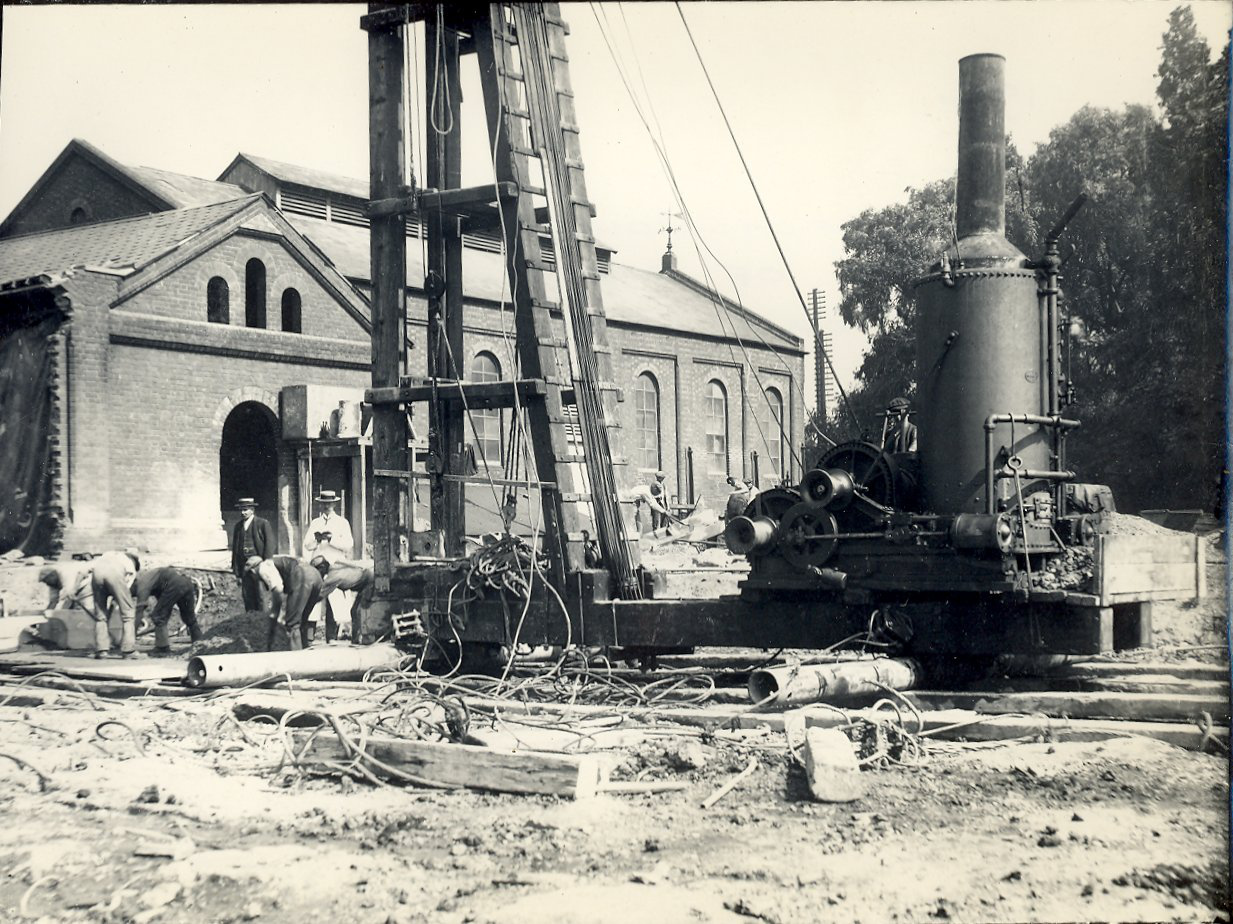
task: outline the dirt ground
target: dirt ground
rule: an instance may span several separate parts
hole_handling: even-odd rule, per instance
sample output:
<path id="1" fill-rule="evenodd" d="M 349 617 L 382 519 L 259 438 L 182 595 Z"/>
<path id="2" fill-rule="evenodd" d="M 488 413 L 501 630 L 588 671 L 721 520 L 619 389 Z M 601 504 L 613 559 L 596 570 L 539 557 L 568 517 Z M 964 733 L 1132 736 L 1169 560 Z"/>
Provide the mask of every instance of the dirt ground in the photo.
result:
<path id="1" fill-rule="evenodd" d="M 740 730 L 688 727 L 655 720 L 629 724 L 618 748 L 592 738 L 615 779 L 682 782 L 684 790 L 654 794 L 604 794 L 585 800 L 377 786 L 345 776 L 305 774 L 286 764 L 282 738 L 265 722 L 231 720 L 233 695 L 113 700 L 69 692 L 37 709 L 0 702 L 0 795 L 7 823 L 0 832 L 0 918 L 7 921 L 210 922 L 253 921 L 457 922 L 1148 921 L 1229 920 L 1229 766 L 1227 755 L 1189 751 L 1134 736 L 1097 742 L 931 742 L 919 760 L 864 771 L 865 796 L 848 804 L 817 804 L 782 733 L 763 726 Z M 1224 555 L 1209 556 L 1211 596 L 1201 604 L 1155 608 L 1158 651 L 1128 656 L 1225 664 Z M 234 615 L 234 580 L 199 560 L 200 575 L 216 579 L 202 612 L 207 629 Z M 649 554 L 671 568 L 739 568 L 726 554 L 680 545 Z M 0 567 L 0 592 L 11 612 L 25 605 L 37 567 Z M 700 803 L 753 760 L 757 770 L 708 810 Z M 731 578 L 717 571 L 698 578 L 706 587 Z"/>

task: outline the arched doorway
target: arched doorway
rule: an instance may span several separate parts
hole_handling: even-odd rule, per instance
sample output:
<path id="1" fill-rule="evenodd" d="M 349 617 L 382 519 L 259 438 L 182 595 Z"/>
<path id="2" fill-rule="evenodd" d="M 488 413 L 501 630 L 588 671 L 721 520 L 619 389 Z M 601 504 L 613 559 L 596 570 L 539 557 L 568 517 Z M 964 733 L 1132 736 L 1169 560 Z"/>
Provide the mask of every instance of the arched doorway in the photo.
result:
<path id="1" fill-rule="evenodd" d="M 224 422 L 219 455 L 219 476 L 220 508 L 229 532 L 238 518 L 236 503 L 240 497 L 251 496 L 257 501 L 257 514 L 274 524 L 278 523 L 278 459 L 276 437 L 276 419 L 272 411 L 259 402 L 247 400 L 233 408 Z"/>

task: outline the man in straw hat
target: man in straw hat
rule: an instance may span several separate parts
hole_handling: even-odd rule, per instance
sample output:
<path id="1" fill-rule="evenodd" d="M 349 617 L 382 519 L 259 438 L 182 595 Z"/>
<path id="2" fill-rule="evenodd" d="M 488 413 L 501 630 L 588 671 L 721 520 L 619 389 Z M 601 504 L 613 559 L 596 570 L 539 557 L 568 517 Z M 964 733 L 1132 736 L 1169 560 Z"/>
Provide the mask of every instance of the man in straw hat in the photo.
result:
<path id="1" fill-rule="evenodd" d="M 251 571 L 246 568 L 246 563 L 253 555 L 264 561 L 272 558 L 276 549 L 275 534 L 268 521 L 255 515 L 256 503 L 253 497 L 241 497 L 236 505 L 241 513 L 241 519 L 233 531 L 231 544 L 232 560 L 232 571 L 240 582 L 246 611 L 260 611 L 265 609 L 259 583 Z"/>
<path id="2" fill-rule="evenodd" d="M 352 529 L 347 519 L 338 512 L 341 499 L 334 490 L 321 489 L 315 499 L 322 507 L 322 511 L 307 527 L 302 545 L 302 558 L 309 560 L 321 556 L 330 564 L 338 561 L 350 559 L 355 555 Z M 309 618 L 315 625 L 319 625 L 325 615 L 327 641 L 333 639 L 344 615 L 351 606 L 354 594 L 346 589 L 336 587 L 322 595 L 322 602 L 314 609 Z"/>

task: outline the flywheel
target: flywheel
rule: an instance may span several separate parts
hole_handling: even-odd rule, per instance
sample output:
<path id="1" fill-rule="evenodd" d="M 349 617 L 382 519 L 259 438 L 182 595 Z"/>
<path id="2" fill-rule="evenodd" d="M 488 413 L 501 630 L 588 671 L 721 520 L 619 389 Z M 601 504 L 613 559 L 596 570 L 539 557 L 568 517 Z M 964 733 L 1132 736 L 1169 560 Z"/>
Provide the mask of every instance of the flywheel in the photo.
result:
<path id="1" fill-rule="evenodd" d="M 802 570 L 809 566 L 820 567 L 826 563 L 833 554 L 838 543 L 836 536 L 838 526 L 835 517 L 822 504 L 800 503 L 788 510 L 780 522 L 778 532 L 779 548 L 784 558 L 794 566 Z"/>

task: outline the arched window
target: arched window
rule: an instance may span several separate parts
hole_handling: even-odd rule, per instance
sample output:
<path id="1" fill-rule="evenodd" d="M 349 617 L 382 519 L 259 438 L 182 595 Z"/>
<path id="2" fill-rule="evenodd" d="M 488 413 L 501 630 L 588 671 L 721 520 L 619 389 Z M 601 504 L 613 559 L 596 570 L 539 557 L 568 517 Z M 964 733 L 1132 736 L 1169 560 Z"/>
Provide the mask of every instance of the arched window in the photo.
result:
<path id="1" fill-rule="evenodd" d="M 247 262 L 245 270 L 245 322 L 247 327 L 254 328 L 266 328 L 266 270 L 264 264 L 259 259 L 253 258 Z"/>
<path id="2" fill-rule="evenodd" d="M 78 206 L 72 209 L 69 218 L 70 225 L 76 225 L 88 222 L 90 217 L 88 210 L 83 206 Z"/>
<path id="3" fill-rule="evenodd" d="M 782 395 L 775 387 L 768 387 L 766 391 L 767 418 L 764 427 L 764 435 L 766 443 L 768 460 L 768 473 L 776 483 L 784 478 L 783 459 L 784 431 L 784 404 Z"/>
<path id="4" fill-rule="evenodd" d="M 502 462 L 502 429 L 501 412 L 496 409 L 471 409 L 471 417 L 476 433 L 476 447 L 479 457 L 477 461 L 494 466 L 500 466 Z M 495 356 L 487 352 L 480 352 L 475 356 L 471 365 L 470 380 L 478 382 L 491 382 L 500 381 L 501 377 L 500 365 Z"/>
<path id="5" fill-rule="evenodd" d="M 207 286 L 207 319 L 210 323 L 229 324 L 229 287 L 225 279 L 216 276 L 209 280 Z"/>
<path id="6" fill-rule="evenodd" d="M 635 450 L 637 454 L 637 464 L 644 469 L 661 469 L 661 439 L 659 413 L 659 391 L 655 378 L 649 373 L 643 372 L 635 379 L 633 391 L 635 416 L 634 428 L 635 434 Z"/>
<path id="7" fill-rule="evenodd" d="M 295 288 L 287 288 L 282 294 L 281 302 L 282 328 L 283 332 L 302 333 L 302 323 L 301 300 L 300 295 Z"/>
<path id="8" fill-rule="evenodd" d="M 723 385 L 717 380 L 713 380 L 708 383 L 704 401 L 706 424 L 706 452 L 708 471 L 712 476 L 725 476 L 729 475 L 728 464 L 728 439 L 727 396 Z"/>

